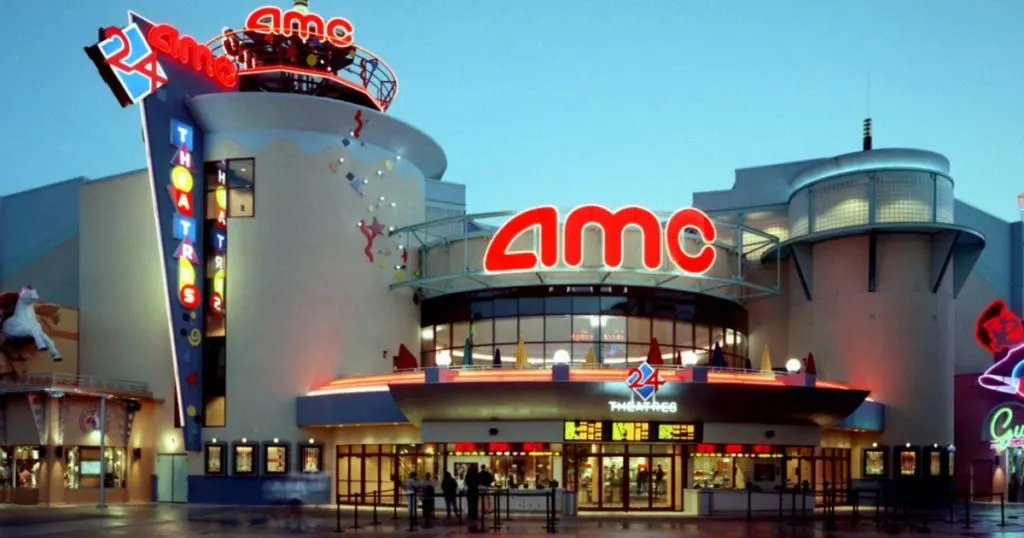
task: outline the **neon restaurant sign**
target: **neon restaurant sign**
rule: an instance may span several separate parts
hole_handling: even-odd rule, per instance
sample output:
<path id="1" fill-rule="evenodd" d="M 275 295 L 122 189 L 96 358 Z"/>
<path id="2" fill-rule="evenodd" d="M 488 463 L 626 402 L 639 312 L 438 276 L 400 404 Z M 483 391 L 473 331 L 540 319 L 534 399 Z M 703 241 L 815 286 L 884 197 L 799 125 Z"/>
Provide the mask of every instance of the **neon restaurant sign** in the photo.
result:
<path id="1" fill-rule="evenodd" d="M 680 272 L 697 275 L 705 273 L 713 267 L 716 257 L 716 249 L 711 245 L 717 238 L 717 231 L 713 222 L 705 213 L 695 208 L 684 208 L 669 216 L 663 231 L 660 218 L 651 210 L 635 206 L 628 206 L 614 211 L 599 205 L 582 205 L 568 212 L 561 226 L 558 210 L 550 205 L 527 209 L 515 215 L 499 228 L 488 244 L 484 255 L 483 270 L 490 273 L 528 272 L 553 268 L 562 263 L 570 268 L 579 268 L 584 262 L 584 230 L 591 225 L 603 233 L 603 267 L 614 269 L 622 267 L 625 249 L 624 235 L 627 228 L 637 228 L 641 234 L 641 256 L 643 267 L 650 271 L 661 270 L 666 256 Z M 517 238 L 535 229 L 537 234 L 536 251 L 509 251 Z M 694 255 L 685 250 L 683 232 L 696 232 L 703 244 Z"/>
<path id="2" fill-rule="evenodd" d="M 1018 404 L 999 405 L 990 413 L 988 418 L 985 422 L 985 431 L 982 436 L 990 442 L 993 449 L 1000 452 L 1012 447 L 1024 447 L 1024 425 L 1016 420 L 1016 410 L 1022 407 Z"/>
<path id="3" fill-rule="evenodd" d="M 992 354 L 997 359 L 978 379 L 979 386 L 992 391 L 1014 395 L 1024 400 L 1024 322 L 1001 300 L 997 300 L 984 309 L 975 324 L 975 336 L 979 345 Z"/>
<path id="4" fill-rule="evenodd" d="M 645 361 L 638 366 L 630 370 L 626 377 L 626 384 L 631 392 L 629 401 L 608 401 L 610 411 L 618 413 L 675 413 L 678 409 L 677 402 L 658 402 L 656 396 L 658 392 L 666 383 L 658 370 Z"/>

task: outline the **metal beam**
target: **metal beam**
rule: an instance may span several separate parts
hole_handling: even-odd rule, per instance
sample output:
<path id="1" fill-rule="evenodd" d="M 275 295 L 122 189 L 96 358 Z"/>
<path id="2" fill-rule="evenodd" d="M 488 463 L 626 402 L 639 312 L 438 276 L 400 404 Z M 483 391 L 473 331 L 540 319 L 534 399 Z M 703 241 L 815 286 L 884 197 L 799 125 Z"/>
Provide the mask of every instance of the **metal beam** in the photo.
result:
<path id="1" fill-rule="evenodd" d="M 932 293 L 937 293 L 954 257 L 954 253 L 957 242 L 960 236 L 960 231 L 946 230 L 931 235 L 930 289 Z"/>
<path id="2" fill-rule="evenodd" d="M 806 300 L 812 300 L 813 294 L 813 257 L 812 246 L 806 243 L 793 243 L 792 248 L 793 260 Z"/>

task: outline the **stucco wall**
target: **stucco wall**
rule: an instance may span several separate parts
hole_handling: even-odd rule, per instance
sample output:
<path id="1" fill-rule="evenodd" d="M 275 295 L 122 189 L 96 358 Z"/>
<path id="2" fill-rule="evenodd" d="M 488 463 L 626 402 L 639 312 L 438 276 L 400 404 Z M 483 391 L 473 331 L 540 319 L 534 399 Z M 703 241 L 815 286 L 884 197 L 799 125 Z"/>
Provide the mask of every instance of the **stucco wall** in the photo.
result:
<path id="1" fill-rule="evenodd" d="M 871 390 L 871 396 L 887 405 L 886 428 L 881 443 L 950 444 L 953 439 L 953 383 L 954 313 L 951 279 L 946 277 L 937 294 L 929 290 L 930 238 L 923 235 L 883 235 L 878 237 L 876 292 L 867 292 L 868 237 L 854 237 L 818 243 L 813 249 L 814 269 L 813 301 L 805 300 L 795 276 L 789 278 L 790 320 L 789 335 L 790 353 L 814 353 L 819 375 Z"/>

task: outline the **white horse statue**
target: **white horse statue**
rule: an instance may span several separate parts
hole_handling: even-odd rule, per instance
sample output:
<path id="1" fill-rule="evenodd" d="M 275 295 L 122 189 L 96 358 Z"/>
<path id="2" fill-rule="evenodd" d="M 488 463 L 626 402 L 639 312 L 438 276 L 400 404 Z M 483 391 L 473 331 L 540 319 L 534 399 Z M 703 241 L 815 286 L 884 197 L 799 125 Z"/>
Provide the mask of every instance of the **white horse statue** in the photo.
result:
<path id="1" fill-rule="evenodd" d="M 36 314 L 35 305 L 39 300 L 39 295 L 32 285 L 27 285 L 21 289 L 17 299 L 13 314 L 0 322 L 0 333 L 8 340 L 33 340 L 37 350 L 41 351 L 48 350 L 54 362 L 60 362 L 62 358 L 53 340 L 44 332 Z"/>

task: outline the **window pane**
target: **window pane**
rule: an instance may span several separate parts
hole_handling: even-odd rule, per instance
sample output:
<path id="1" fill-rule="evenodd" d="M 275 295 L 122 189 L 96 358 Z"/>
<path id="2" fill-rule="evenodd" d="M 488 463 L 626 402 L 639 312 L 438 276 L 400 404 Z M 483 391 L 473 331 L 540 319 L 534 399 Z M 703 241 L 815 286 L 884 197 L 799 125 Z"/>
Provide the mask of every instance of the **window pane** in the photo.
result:
<path id="1" fill-rule="evenodd" d="M 548 297 L 545 301 L 545 314 L 549 315 L 554 314 L 572 314 L 572 297 Z"/>
<path id="2" fill-rule="evenodd" d="M 700 350 L 710 350 L 711 348 L 710 327 L 703 325 L 695 325 L 694 347 Z"/>
<path id="3" fill-rule="evenodd" d="M 544 318 L 539 316 L 534 317 L 524 317 L 519 319 L 519 325 L 520 337 L 523 341 L 528 343 L 533 342 L 544 342 Z M 542 357 L 543 353 L 541 350 L 539 357 Z"/>
<path id="4" fill-rule="evenodd" d="M 544 364 L 550 361 L 545 361 L 544 348 L 543 344 L 538 343 L 536 344 L 526 344 L 525 347 L 528 361 L 532 364 L 537 365 Z"/>
<path id="5" fill-rule="evenodd" d="M 724 328 L 720 327 L 711 327 L 711 344 L 713 349 L 715 345 L 724 346 L 725 336 L 725 332 Z"/>
<path id="6" fill-rule="evenodd" d="M 600 297 L 600 306 L 602 314 L 612 314 L 623 315 L 627 312 L 626 307 L 626 300 L 622 297 Z"/>
<path id="7" fill-rule="evenodd" d="M 493 317 L 506 317 L 518 315 L 518 305 L 516 299 L 496 299 L 493 304 Z"/>
<path id="8" fill-rule="evenodd" d="M 494 343 L 502 344 L 507 343 L 517 343 L 518 339 L 518 318 L 504 318 L 502 319 L 497 319 L 493 321 L 494 331 Z"/>
<path id="9" fill-rule="evenodd" d="M 472 320 L 476 320 L 489 319 L 493 317 L 493 302 L 490 300 L 478 300 L 472 302 L 470 306 L 470 315 Z"/>
<path id="10" fill-rule="evenodd" d="M 485 345 L 489 345 L 493 343 L 493 336 L 494 324 L 490 319 L 486 320 L 476 321 L 473 325 L 473 338 L 474 344 Z"/>
<path id="11" fill-rule="evenodd" d="M 693 325 L 688 322 L 675 322 L 675 346 L 684 347 L 688 348 L 693 347 L 694 343 L 693 338 Z"/>
<path id="12" fill-rule="evenodd" d="M 601 307 L 600 302 L 600 298 L 595 296 L 588 296 L 584 297 L 573 297 L 573 313 L 578 314 L 598 314 Z"/>
<path id="13" fill-rule="evenodd" d="M 602 315 L 601 320 L 601 341 L 608 343 L 626 342 L 626 318 L 621 316 L 614 316 Z"/>
<path id="14" fill-rule="evenodd" d="M 228 217 L 234 218 L 254 216 L 254 190 L 250 188 L 237 187 L 229 189 L 228 198 Z"/>
<path id="15" fill-rule="evenodd" d="M 575 315 L 573 319 L 572 341 L 577 342 L 593 342 L 598 339 L 599 333 L 600 317 L 596 315 Z"/>
<path id="16" fill-rule="evenodd" d="M 628 346 L 628 354 L 627 363 L 637 363 L 646 360 L 649 349 L 649 344 L 630 343 Z"/>
<path id="17" fill-rule="evenodd" d="M 595 347 L 596 344 L 589 342 L 577 342 L 572 344 L 572 362 L 575 364 L 581 364 L 586 362 L 586 358 L 588 353 L 593 349 L 595 364 L 598 351 Z"/>
<path id="18" fill-rule="evenodd" d="M 627 338 L 629 342 L 633 342 L 649 344 L 651 336 L 651 319 L 642 317 L 629 317 L 627 320 Z"/>
<path id="19" fill-rule="evenodd" d="M 478 346 L 473 348 L 473 360 L 475 365 L 489 365 L 493 363 L 494 350 L 493 346 Z"/>
<path id="20" fill-rule="evenodd" d="M 452 347 L 461 349 L 465 344 L 466 339 L 470 336 L 469 330 L 470 322 L 455 322 L 452 327 Z"/>
<path id="21" fill-rule="evenodd" d="M 545 312 L 545 302 L 543 298 L 521 298 L 519 301 L 519 316 L 542 316 Z"/>
<path id="22" fill-rule="evenodd" d="M 233 159 L 229 160 L 228 186 L 231 188 L 239 187 L 252 188 L 254 184 L 254 159 Z"/>
<path id="23" fill-rule="evenodd" d="M 546 341 L 569 341 L 571 338 L 571 316 L 567 315 L 549 315 L 546 317 L 545 338 Z"/>
<path id="24" fill-rule="evenodd" d="M 612 365 L 625 363 L 626 355 L 626 344 L 622 343 L 604 343 L 601 347 L 602 356 L 599 358 L 603 364 L 608 364 Z"/>
<path id="25" fill-rule="evenodd" d="M 655 319 L 653 322 L 652 336 L 656 339 L 659 345 L 664 350 L 669 349 L 673 346 L 674 326 L 672 320 Z"/>
<path id="26" fill-rule="evenodd" d="M 443 325 L 438 325 L 434 327 L 434 339 L 435 349 L 442 349 L 452 347 L 451 338 L 452 333 L 450 324 L 445 324 Z"/>
<path id="27" fill-rule="evenodd" d="M 503 365 L 511 365 L 515 363 L 515 355 L 517 347 L 517 343 L 511 343 L 498 344 L 494 348 L 500 350 L 502 362 Z"/>
<path id="28" fill-rule="evenodd" d="M 435 347 L 434 340 L 434 327 L 430 326 L 431 327 L 425 327 L 421 329 L 421 345 L 420 347 L 421 351 L 426 352 L 433 351 Z"/>

